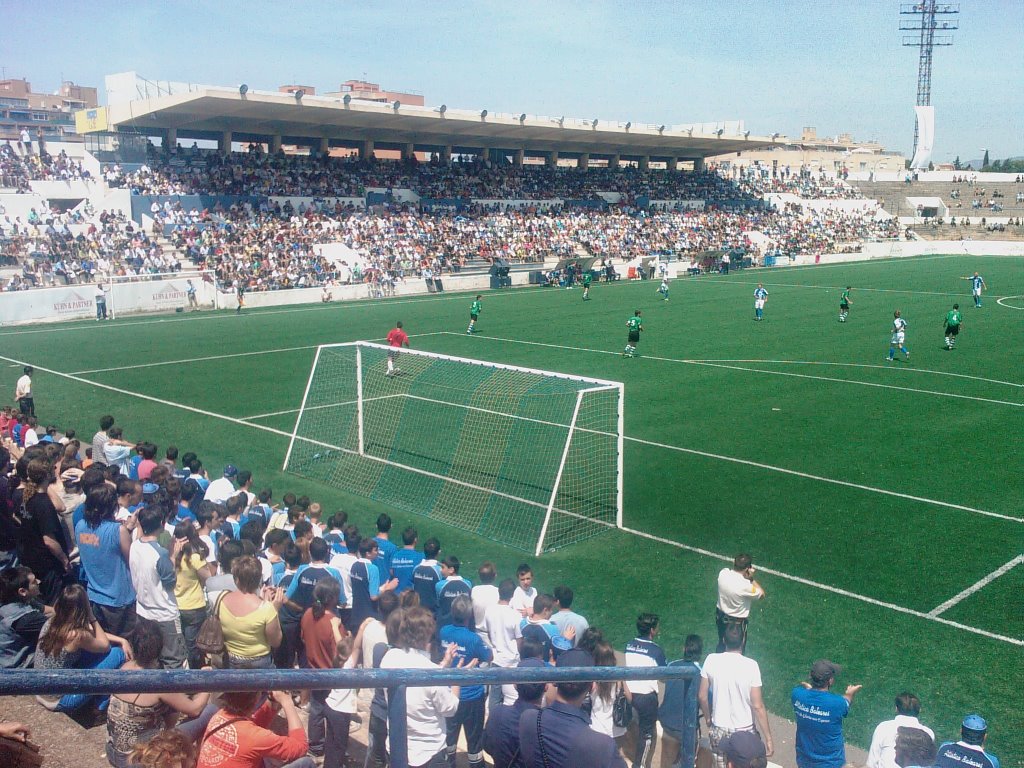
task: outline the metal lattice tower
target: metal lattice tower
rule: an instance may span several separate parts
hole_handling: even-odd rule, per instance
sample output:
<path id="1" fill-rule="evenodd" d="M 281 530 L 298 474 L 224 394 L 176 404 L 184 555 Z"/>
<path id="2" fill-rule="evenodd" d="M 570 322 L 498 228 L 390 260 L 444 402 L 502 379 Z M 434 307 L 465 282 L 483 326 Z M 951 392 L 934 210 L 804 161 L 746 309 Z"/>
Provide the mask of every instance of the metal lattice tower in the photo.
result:
<path id="1" fill-rule="evenodd" d="M 952 35 L 948 33 L 958 29 L 958 21 L 949 18 L 960 12 L 959 5 L 950 3 L 939 3 L 934 0 L 921 0 L 921 2 L 901 5 L 900 10 L 901 16 L 915 17 L 900 20 L 900 31 L 918 32 L 918 35 L 904 35 L 902 43 L 903 47 L 917 47 L 919 51 L 919 62 L 916 105 L 921 106 L 931 105 L 931 88 L 933 47 L 938 46 L 951 46 L 953 42 Z M 916 120 L 912 155 L 916 153 L 918 141 L 918 130 Z"/>

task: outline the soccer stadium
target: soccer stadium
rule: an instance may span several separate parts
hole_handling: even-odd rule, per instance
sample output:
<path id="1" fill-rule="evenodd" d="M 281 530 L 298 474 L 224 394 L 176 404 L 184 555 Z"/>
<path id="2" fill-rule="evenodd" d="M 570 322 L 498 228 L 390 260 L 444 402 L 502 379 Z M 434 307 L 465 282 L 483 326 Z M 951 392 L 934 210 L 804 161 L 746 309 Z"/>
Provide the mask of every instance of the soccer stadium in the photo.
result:
<path id="1" fill-rule="evenodd" d="M 745 121 L 687 122 L 686 105 L 660 108 L 658 122 L 620 120 L 609 92 L 606 118 L 490 110 L 510 98 L 453 106 L 358 79 L 327 93 L 311 85 L 201 84 L 149 79 L 133 71 L 105 75 L 105 96 L 67 81 L 56 96 L 34 93 L 26 80 L 0 81 L 0 359 L 7 396 L 0 417 L 0 765 L 116 767 L 560 766 L 564 765 L 783 768 L 1024 765 L 1024 727 L 1014 697 L 1024 680 L 1024 462 L 1020 350 L 1024 344 L 1024 162 L 942 163 L 930 91 L 932 46 L 950 45 L 960 7 L 933 1 L 889 9 L 921 56 L 914 150 L 908 156 L 848 137 L 747 130 Z"/>

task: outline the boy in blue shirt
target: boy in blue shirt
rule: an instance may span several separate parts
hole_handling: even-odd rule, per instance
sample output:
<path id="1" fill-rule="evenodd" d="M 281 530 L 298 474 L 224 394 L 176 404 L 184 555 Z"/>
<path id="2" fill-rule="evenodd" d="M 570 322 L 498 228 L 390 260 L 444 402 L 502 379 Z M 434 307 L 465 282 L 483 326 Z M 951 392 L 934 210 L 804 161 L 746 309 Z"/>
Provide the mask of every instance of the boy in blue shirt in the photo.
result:
<path id="1" fill-rule="evenodd" d="M 485 687 L 480 684 L 460 687 L 459 706 L 455 715 L 447 719 L 446 748 L 449 763 L 454 764 L 460 729 L 465 729 L 469 765 L 473 768 L 478 768 L 484 764 L 483 745 L 485 705 Z M 478 633 L 473 630 L 474 616 L 471 598 L 466 595 L 460 595 L 452 601 L 450 608 L 451 623 L 441 627 L 440 636 L 442 648 L 446 650 L 450 646 L 456 647 L 453 665 L 463 668 L 471 668 L 479 664 L 491 661 L 492 653 Z"/>

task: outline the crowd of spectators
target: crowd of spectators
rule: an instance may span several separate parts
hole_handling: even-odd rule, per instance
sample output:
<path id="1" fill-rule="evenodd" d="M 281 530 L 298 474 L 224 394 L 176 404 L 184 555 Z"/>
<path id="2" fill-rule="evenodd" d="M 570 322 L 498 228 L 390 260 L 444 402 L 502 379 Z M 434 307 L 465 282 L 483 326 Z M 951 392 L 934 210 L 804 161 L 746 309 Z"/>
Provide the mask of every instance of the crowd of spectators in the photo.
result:
<path id="1" fill-rule="evenodd" d="M 19 192 L 30 192 L 29 181 L 41 180 L 60 181 L 91 179 L 90 173 L 82 167 L 81 163 L 69 157 L 63 149 L 56 156 L 45 152 L 18 154 L 9 141 L 0 146 L 0 189 L 13 189 Z"/>
<path id="2" fill-rule="evenodd" d="M 161 245 L 121 212 L 102 211 L 96 216 L 90 211 L 72 211 L 65 213 L 31 209 L 26 222 L 6 216 L 0 226 L 0 253 L 5 264 L 20 264 L 21 271 L 5 280 L 0 278 L 0 291 L 13 291 L 41 287 L 102 282 L 114 276 L 141 277 L 152 274 L 172 272 L 180 269 L 180 261 L 170 252 L 165 252 Z"/>
<path id="3" fill-rule="evenodd" d="M 701 636 L 664 640 L 658 615 L 644 611 L 619 657 L 602 630 L 578 612 L 575 591 L 564 583 L 550 588 L 527 562 L 506 575 L 480 557 L 471 582 L 465 561 L 409 524 L 397 534 L 391 516 L 381 513 L 367 531 L 341 511 L 330 513 L 310 497 L 258 488 L 252 473 L 229 464 L 211 480 L 198 454 L 128 439 L 112 415 L 103 416 L 90 442 L 53 426 L 39 428 L 32 397 L 0 411 L 0 669 L 90 670 L 331 668 L 433 669 L 490 664 L 500 668 L 683 666 L 694 675 L 666 682 L 662 693 L 655 681 L 464 686 L 440 684 L 406 689 L 408 764 L 444 768 L 454 765 L 461 734 L 470 766 L 483 767 L 487 755 L 497 768 L 579 765 L 599 768 L 648 768 L 659 741 L 664 764 L 694 768 L 703 730 L 717 767 L 764 768 L 775 747 L 763 701 L 761 669 L 746 651 L 750 603 L 764 596 L 749 555 L 741 554 L 719 574 L 718 649 L 705 657 Z M 367 765 L 386 766 L 389 748 L 386 692 L 375 690 L 369 703 L 349 688 L 319 690 L 201 694 L 158 693 L 40 697 L 39 704 L 54 713 L 107 725 L 106 757 L 113 768 L 228 765 L 262 768 L 264 758 L 291 768 L 344 768 L 353 726 L 368 718 Z M 998 761 L 983 749 L 988 725 L 978 714 L 966 717 L 957 739 L 936 748 L 933 731 L 920 722 L 921 701 L 906 691 L 895 697 L 896 716 L 875 728 L 867 768 L 972 764 L 998 768 Z M 842 724 L 861 685 L 847 685 L 842 696 L 830 690 L 844 670 L 822 659 L 792 692 L 799 768 L 846 764 Z M 2 732 L 23 740 L 31 734 L 19 723 Z M 220 641 L 206 630 L 211 615 L 219 619 Z"/>

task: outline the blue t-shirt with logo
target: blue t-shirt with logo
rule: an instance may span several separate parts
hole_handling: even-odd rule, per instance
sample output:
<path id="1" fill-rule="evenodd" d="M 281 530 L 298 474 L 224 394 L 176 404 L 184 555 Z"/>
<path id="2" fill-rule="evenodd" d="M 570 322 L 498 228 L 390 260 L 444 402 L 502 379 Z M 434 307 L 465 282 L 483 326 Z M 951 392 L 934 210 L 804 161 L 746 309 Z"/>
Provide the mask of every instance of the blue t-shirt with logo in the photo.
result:
<path id="1" fill-rule="evenodd" d="M 456 645 L 456 650 L 452 666 L 467 665 L 475 659 L 481 664 L 491 661 L 493 654 L 483 641 L 480 635 L 474 631 L 460 625 L 447 624 L 441 627 L 439 635 L 442 647 L 446 648 L 450 645 Z M 471 701 L 484 697 L 485 689 L 484 685 L 465 685 L 460 688 L 460 701 Z"/>
<path id="2" fill-rule="evenodd" d="M 849 712 L 849 703 L 846 698 L 824 690 L 807 689 L 802 686 L 795 686 L 791 696 L 797 728 L 796 739 L 796 755 L 798 768 L 841 768 L 846 764 L 842 722 Z"/>
<path id="3" fill-rule="evenodd" d="M 105 520 L 94 529 L 83 519 L 75 525 L 75 539 L 79 549 L 81 564 L 87 579 L 87 594 L 91 602 L 114 608 L 124 607 L 137 601 L 128 563 L 122 555 L 120 538 L 121 524 L 112 520 Z"/>
<path id="4" fill-rule="evenodd" d="M 391 557 L 391 574 L 399 580 L 395 590 L 398 595 L 413 587 L 413 574 L 424 558 L 424 554 L 414 549 L 403 548 L 396 551 Z"/>

